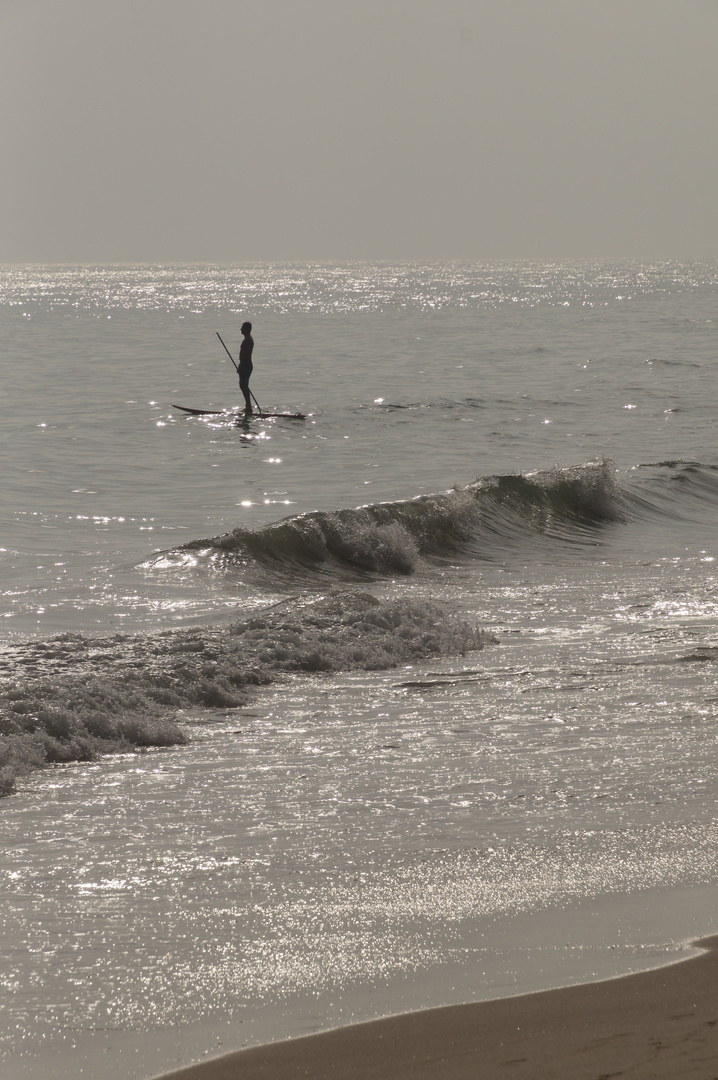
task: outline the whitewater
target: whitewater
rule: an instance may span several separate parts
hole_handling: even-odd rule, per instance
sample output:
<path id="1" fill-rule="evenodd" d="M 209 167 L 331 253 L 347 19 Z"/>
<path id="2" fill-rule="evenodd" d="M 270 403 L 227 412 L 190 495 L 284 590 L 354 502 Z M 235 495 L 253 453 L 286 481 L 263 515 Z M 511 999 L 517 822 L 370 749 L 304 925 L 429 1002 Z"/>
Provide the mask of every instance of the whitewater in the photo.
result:
<path id="1" fill-rule="evenodd" d="M 413 1007 L 513 993 L 666 961 L 695 933 L 715 932 L 718 603 L 717 579 L 718 455 L 715 447 L 718 263 L 567 263 L 0 267 L 3 483 L 0 495 L 0 873 L 2 942 L 0 1060 L 9 1079 L 74 1075 L 142 1077 L 211 1052 Z M 306 413 L 305 421 L 239 417 L 237 378 L 215 332 L 237 352 L 244 319 L 252 320 L 256 363 L 251 386 L 264 410 Z M 206 418 L 183 415 L 172 404 L 226 411 Z"/>

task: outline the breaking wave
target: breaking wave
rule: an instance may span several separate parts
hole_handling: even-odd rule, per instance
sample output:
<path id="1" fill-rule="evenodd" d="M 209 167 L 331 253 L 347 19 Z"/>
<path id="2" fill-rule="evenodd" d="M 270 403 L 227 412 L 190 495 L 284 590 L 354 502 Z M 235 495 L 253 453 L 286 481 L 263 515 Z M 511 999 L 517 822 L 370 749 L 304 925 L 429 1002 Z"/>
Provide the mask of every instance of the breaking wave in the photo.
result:
<path id="1" fill-rule="evenodd" d="M 230 626 L 170 630 L 157 635 L 116 635 L 93 639 L 79 634 L 62 635 L 47 642 L 30 642 L 6 647 L 0 655 L 0 795 L 12 792 L 16 777 L 44 764 L 88 760 L 106 753 L 186 744 L 188 732 L 176 722 L 178 709 L 232 709 L 248 703 L 252 687 L 267 684 L 288 673 L 311 673 L 382 669 L 439 656 L 459 655 L 482 648 L 495 639 L 434 603 L 404 599 L 384 602 L 356 590 L 333 592 L 319 599 L 287 601 Z"/>
<path id="2" fill-rule="evenodd" d="M 512 551 L 533 556 L 543 542 L 555 558 L 559 546 L 603 543 L 607 525 L 628 521 L 684 520 L 718 504 L 718 469 L 695 462 L 665 461 L 635 468 L 621 486 L 614 465 L 605 461 L 529 474 L 482 477 L 467 486 L 409 500 L 300 515 L 255 531 L 241 529 L 157 555 L 151 565 L 171 567 L 202 559 L 217 567 L 253 566 L 277 582 L 317 583 L 328 580 L 333 588 L 324 596 L 290 600 L 263 610 L 248 621 L 215 627 L 176 629 L 153 635 L 117 634 L 99 639 L 68 633 L 47 641 L 8 645 L 0 652 L 0 795 L 12 791 L 16 777 L 41 765 L 90 759 L 105 753 L 181 745 L 189 739 L 181 710 L 235 708 L 246 704 L 253 688 L 293 672 L 317 673 L 382 668 L 480 649 L 493 638 L 428 601 L 380 601 L 363 591 L 336 588 L 336 582 L 412 574 L 417 568 L 458 558 L 505 560 Z"/>
<path id="3" fill-rule="evenodd" d="M 436 562 L 461 555 L 489 560 L 505 557 L 507 546 L 534 543 L 537 537 L 578 544 L 597 544 L 601 527 L 608 522 L 624 521 L 623 499 L 614 466 L 607 461 L 525 475 L 509 475 L 480 478 L 468 486 L 409 500 L 366 505 L 358 508 L 306 513 L 254 531 L 240 528 L 214 538 L 198 540 L 156 557 L 152 566 L 168 568 L 194 560 L 210 560 L 218 567 L 235 564 L 257 565 L 276 576 L 298 579 L 320 575 L 346 580 L 413 574 L 423 560 Z"/>

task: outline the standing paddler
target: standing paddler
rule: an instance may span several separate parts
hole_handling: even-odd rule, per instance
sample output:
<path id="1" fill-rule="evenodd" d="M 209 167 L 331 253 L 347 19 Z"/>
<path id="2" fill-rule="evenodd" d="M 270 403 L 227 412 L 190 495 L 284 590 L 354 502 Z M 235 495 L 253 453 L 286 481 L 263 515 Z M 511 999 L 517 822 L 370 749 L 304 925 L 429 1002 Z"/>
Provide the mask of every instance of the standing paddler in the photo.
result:
<path id="1" fill-rule="evenodd" d="M 252 356 L 254 344 L 251 334 L 252 326 L 251 322 L 244 322 L 241 327 L 243 339 L 240 349 L 238 370 L 239 386 L 245 400 L 245 415 L 250 417 L 253 413 L 249 384 L 249 379 L 253 370 Z"/>

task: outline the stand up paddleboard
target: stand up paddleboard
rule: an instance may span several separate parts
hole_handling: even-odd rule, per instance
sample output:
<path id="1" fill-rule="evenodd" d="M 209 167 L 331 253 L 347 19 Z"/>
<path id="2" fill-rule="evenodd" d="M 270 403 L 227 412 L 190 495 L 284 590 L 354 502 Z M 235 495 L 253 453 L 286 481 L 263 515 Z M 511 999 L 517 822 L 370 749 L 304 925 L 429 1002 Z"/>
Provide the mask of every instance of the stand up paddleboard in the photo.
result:
<path id="1" fill-rule="evenodd" d="M 196 409 L 177 405 L 173 403 L 171 407 L 189 414 L 201 416 L 206 415 L 224 415 L 224 411 L 208 410 Z"/>
<path id="2" fill-rule="evenodd" d="M 225 410 L 204 410 L 181 406 L 173 403 L 172 407 L 189 415 L 198 416 L 232 416 L 235 420 L 246 419 L 282 418 L 302 421 L 306 419 L 305 414 L 298 413 L 294 414 L 283 412 L 263 412 L 253 393 L 249 391 L 258 411 L 248 414 L 239 409 Z M 225 350 L 238 374 L 240 369 L 218 331 L 217 336 Z M 249 405 L 249 398 L 245 393 L 245 399 Z M 242 387 L 241 376 L 240 377 L 240 388 Z"/>
<path id="3" fill-rule="evenodd" d="M 205 410 L 186 407 L 172 403 L 172 407 L 190 415 L 199 416 L 230 416 L 247 419 L 282 418 L 296 420 L 302 420 L 306 419 L 305 414 L 298 413 L 294 414 L 283 412 L 270 412 L 258 411 L 246 416 L 242 410 Z"/>

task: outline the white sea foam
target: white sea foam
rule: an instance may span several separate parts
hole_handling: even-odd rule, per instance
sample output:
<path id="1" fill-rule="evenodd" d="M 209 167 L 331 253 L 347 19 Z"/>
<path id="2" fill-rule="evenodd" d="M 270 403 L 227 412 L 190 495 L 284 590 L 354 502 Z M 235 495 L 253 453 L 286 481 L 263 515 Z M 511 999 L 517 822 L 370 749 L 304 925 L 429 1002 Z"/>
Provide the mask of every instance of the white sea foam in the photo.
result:
<path id="1" fill-rule="evenodd" d="M 400 599 L 383 603 L 368 593 L 338 591 L 327 597 L 281 604 L 245 622 L 193 631 L 177 630 L 153 637 L 120 635 L 97 639 L 69 634 L 53 641 L 7 647 L 0 661 L 5 676 L 0 689 L 0 795 L 13 791 L 16 777 L 44 764 L 88 760 L 102 753 L 126 751 L 137 747 L 182 745 L 188 738 L 171 716 L 178 709 L 200 706 L 210 709 L 233 709 L 248 703 L 249 687 L 269 684 L 282 673 L 379 670 L 436 656 L 461 655 L 497 639 L 429 602 Z"/>

